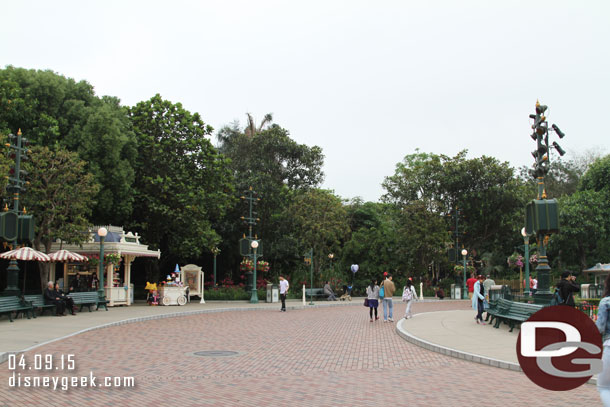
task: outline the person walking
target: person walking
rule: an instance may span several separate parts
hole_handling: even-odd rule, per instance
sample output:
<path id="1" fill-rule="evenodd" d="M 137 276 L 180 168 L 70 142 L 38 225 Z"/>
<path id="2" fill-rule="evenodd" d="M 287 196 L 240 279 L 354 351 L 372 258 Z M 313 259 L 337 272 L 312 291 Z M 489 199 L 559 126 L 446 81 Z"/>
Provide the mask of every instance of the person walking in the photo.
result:
<path id="1" fill-rule="evenodd" d="M 482 275 L 478 275 L 478 280 L 474 283 L 473 288 L 472 306 L 477 312 L 475 319 L 478 324 L 486 325 L 483 320 L 482 315 L 484 311 L 484 303 L 485 299 L 484 292 L 485 294 L 483 282 L 484 278 Z"/>
<path id="2" fill-rule="evenodd" d="M 367 287 L 366 291 L 368 303 L 370 319 L 370 322 L 373 322 L 373 310 L 375 315 L 375 320 L 379 320 L 378 314 L 379 296 L 379 292 L 380 288 L 376 279 L 371 280 L 371 284 Z"/>
<path id="3" fill-rule="evenodd" d="M 286 312 L 286 304 L 285 306 L 286 296 L 289 289 L 289 284 L 287 280 L 281 275 L 279 276 L 280 284 L 279 282 L 280 296 L 282 307 L 281 305 L 281 312 Z"/>
<path id="4" fill-rule="evenodd" d="M 596 325 L 602 336 L 603 344 L 603 354 L 602 358 L 603 368 L 602 372 L 597 376 L 597 388 L 604 407 L 610 407 L 610 273 L 605 280 L 605 290 L 604 295 L 599 304 Z"/>
<path id="5" fill-rule="evenodd" d="M 402 301 L 406 303 L 406 308 L 405 312 L 404 319 L 408 319 L 412 317 L 411 308 L 413 301 L 418 299 L 415 288 L 412 282 L 411 278 L 409 278 L 404 288 L 403 287 Z"/>
<path id="6" fill-rule="evenodd" d="M 474 284 L 478 281 L 475 277 L 475 275 L 471 273 L 471 277 L 466 281 L 468 290 L 468 293 L 469 299 L 472 299 L 473 297 Z"/>
<path id="7" fill-rule="evenodd" d="M 484 289 L 484 294 L 487 298 L 489 295 L 489 290 L 490 290 L 492 286 L 496 284 L 494 280 L 492 279 L 491 279 L 490 275 L 487 275 L 483 283 Z"/>
<path id="8" fill-rule="evenodd" d="M 392 280 L 392 275 L 388 274 L 385 280 L 383 281 L 381 286 L 384 290 L 384 294 L 382 302 L 383 304 L 384 322 L 388 322 L 388 320 L 393 323 L 393 306 L 392 297 L 395 291 L 395 286 Z M 389 319 L 388 316 L 388 308 L 389 310 Z"/>

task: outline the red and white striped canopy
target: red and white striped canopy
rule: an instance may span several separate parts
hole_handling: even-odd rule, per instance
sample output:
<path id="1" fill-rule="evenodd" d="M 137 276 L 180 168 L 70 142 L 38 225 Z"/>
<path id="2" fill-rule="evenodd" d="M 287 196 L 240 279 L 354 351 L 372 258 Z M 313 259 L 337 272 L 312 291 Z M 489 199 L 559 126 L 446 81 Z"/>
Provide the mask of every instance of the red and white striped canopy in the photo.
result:
<path id="1" fill-rule="evenodd" d="M 35 250 L 29 247 L 23 247 L 18 249 L 7 252 L 0 254 L 0 258 L 12 260 L 35 261 L 49 262 L 50 260 L 49 256 L 44 253 Z"/>
<path id="2" fill-rule="evenodd" d="M 59 250 L 59 251 L 49 254 L 50 261 L 55 262 L 88 262 L 88 257 L 66 250 Z"/>

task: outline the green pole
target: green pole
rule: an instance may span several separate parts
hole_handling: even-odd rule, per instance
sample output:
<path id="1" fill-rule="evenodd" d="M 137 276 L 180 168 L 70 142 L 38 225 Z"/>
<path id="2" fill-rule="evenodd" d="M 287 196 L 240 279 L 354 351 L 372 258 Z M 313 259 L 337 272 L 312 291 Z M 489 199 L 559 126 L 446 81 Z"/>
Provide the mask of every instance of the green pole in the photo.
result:
<path id="1" fill-rule="evenodd" d="M 213 277 L 214 281 L 213 282 L 215 288 L 216 286 L 216 281 L 217 271 L 216 264 L 217 266 L 216 260 L 217 254 L 218 253 L 214 252 L 213 263 Z"/>
<path id="2" fill-rule="evenodd" d="M 253 258 L 254 262 L 253 269 L 253 281 L 252 292 L 251 296 L 250 303 L 257 303 L 259 302 L 257 294 L 257 286 L 256 282 L 257 274 L 256 276 L 257 270 L 257 251 L 258 243 L 255 239 L 252 244 L 253 252 Z"/>
<path id="3" fill-rule="evenodd" d="M 313 249 L 314 248 L 310 249 L 310 296 L 310 301 L 309 305 L 314 305 L 313 300 L 313 264 L 314 266 L 313 259 Z"/>
<path id="4" fill-rule="evenodd" d="M 463 299 L 467 299 L 467 292 L 466 275 L 467 269 L 466 258 L 466 254 L 463 254 L 463 292 L 462 297 Z"/>
<path id="5" fill-rule="evenodd" d="M 526 233 L 524 236 L 525 266 L 525 284 L 524 295 L 529 297 L 530 293 L 530 286 L 529 281 L 530 277 L 529 260 L 529 237 Z M 525 231 L 524 229 L 523 232 Z"/>
<path id="6" fill-rule="evenodd" d="M 106 234 L 104 232 L 102 237 L 100 234 L 100 261 L 99 259 L 100 286 L 98 290 L 98 296 L 101 301 L 105 301 L 104 278 L 104 242 Z"/>

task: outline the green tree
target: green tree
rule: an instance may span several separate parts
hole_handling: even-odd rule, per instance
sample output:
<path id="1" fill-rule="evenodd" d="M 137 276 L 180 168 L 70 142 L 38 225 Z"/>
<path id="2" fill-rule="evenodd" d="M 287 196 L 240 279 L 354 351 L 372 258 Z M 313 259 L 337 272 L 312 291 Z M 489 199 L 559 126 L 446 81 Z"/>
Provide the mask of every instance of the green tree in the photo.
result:
<path id="1" fill-rule="evenodd" d="M 52 147 L 57 145 L 79 153 L 80 157 L 87 162 L 87 170 L 94 174 L 97 183 L 101 185 L 91 216 L 93 223 L 124 223 L 129 217 L 132 210 L 132 194 L 131 190 L 134 174 L 132 164 L 135 160 L 135 139 L 127 115 L 127 110 L 119 105 L 118 99 L 110 97 L 97 98 L 92 86 L 85 81 L 75 81 L 50 71 L 30 70 L 10 66 L 0 71 L 0 134 L 16 133 L 20 127 L 24 135 L 36 145 Z"/>
<path id="2" fill-rule="evenodd" d="M 606 156 L 598 159 L 590 165 L 581 180 L 580 190 L 584 190 L 602 191 L 603 190 L 610 191 L 610 155 Z"/>
<path id="3" fill-rule="evenodd" d="M 314 255 L 314 271 L 318 277 L 321 265 L 326 261 L 329 253 L 339 253 L 341 248 L 349 233 L 348 219 L 347 212 L 341 199 L 331 191 L 319 189 L 310 189 L 293 193 L 290 205 L 286 208 L 285 218 L 290 220 L 292 235 L 298 243 L 298 253 L 303 254 L 313 247 Z"/>
<path id="4" fill-rule="evenodd" d="M 417 228 L 419 224 L 412 224 L 416 220 L 429 224 L 434 236 L 438 236 L 439 218 L 446 218 L 456 207 L 460 208 L 464 217 L 461 226 L 462 232 L 467 232 L 460 241 L 477 257 L 480 253 L 506 252 L 510 253 L 519 240 L 519 232 L 523 222 L 523 208 L 529 193 L 526 186 L 515 175 L 508 163 L 503 163 L 492 157 L 466 158 L 466 150 L 453 157 L 424 153 L 416 151 L 397 165 L 395 174 L 386 178 L 383 185 L 386 190 L 383 200 L 396 205 L 411 217 L 410 227 Z M 440 247 L 446 239 L 434 239 L 423 247 L 428 247 L 414 256 L 420 259 L 417 269 L 423 269 L 425 261 L 432 260 L 425 254 L 427 249 L 435 251 L 434 258 L 440 260 Z M 426 209 L 430 213 L 424 216 L 421 209 Z"/>
<path id="5" fill-rule="evenodd" d="M 562 198 L 559 203 L 560 213 L 560 233 L 552 236 L 550 245 L 551 259 L 558 257 L 560 269 L 575 267 L 581 270 L 589 267 L 610 257 L 610 239 L 608 235 L 610 228 L 610 207 L 608 203 L 610 196 L 606 191 L 584 190 Z"/>
<path id="6" fill-rule="evenodd" d="M 241 195 L 252 186 L 261 199 L 256 207 L 257 215 L 260 221 L 253 231 L 264 240 L 265 252 L 265 259 L 271 263 L 271 269 L 273 274 L 290 272 L 294 268 L 297 256 L 294 241 L 290 232 L 286 218 L 282 216 L 289 202 L 293 191 L 305 190 L 319 185 L 323 178 L 322 167 L 324 157 L 320 148 L 316 146 L 311 147 L 298 143 L 291 139 L 288 131 L 275 124 L 269 125 L 272 119 L 269 114 L 257 128 L 249 114 L 248 125 L 243 132 L 237 123 L 222 129 L 218 132 L 219 151 L 230 160 L 230 168 L 235 178 L 237 192 Z M 234 253 L 237 241 L 248 228 L 239 222 L 239 218 L 247 213 L 247 205 L 243 202 L 238 202 L 219 226 L 223 239 L 223 253 Z M 235 256 L 227 266 L 236 268 L 240 257 Z"/>
<path id="7" fill-rule="evenodd" d="M 134 187 L 134 213 L 131 226 L 141 232 L 147 242 L 164 253 L 162 268 L 178 260 L 184 261 L 196 259 L 207 248 L 215 246 L 221 240 L 212 225 L 223 216 L 233 200 L 233 181 L 225 158 L 219 154 L 206 137 L 211 134 L 212 128 L 204 123 L 199 114 L 186 111 L 180 103 L 175 104 L 162 99 L 159 94 L 139 104 L 130 109 L 130 116 L 138 141 L 138 159 L 136 165 L 136 179 Z"/>
<path id="8" fill-rule="evenodd" d="M 34 247 L 38 250 L 43 249 L 46 253 L 50 252 L 52 243 L 57 239 L 71 243 L 80 243 L 88 238 L 87 230 L 89 225 L 88 217 L 95 202 L 95 197 L 99 190 L 99 186 L 92 175 L 86 171 L 86 162 L 80 159 L 78 154 L 61 148 L 53 149 L 47 147 L 33 146 L 29 153 L 30 159 L 24 163 L 24 168 L 28 171 L 31 182 L 27 191 L 23 196 L 23 204 L 34 217 L 36 226 L 35 232 Z M 47 268 L 41 268 L 41 282 L 48 281 Z"/>

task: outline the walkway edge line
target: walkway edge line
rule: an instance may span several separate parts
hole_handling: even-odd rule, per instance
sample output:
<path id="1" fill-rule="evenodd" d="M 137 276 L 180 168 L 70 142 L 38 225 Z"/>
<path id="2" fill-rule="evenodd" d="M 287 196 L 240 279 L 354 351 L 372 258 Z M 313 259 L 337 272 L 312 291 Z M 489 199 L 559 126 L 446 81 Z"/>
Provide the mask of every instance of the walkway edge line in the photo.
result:
<path id="1" fill-rule="evenodd" d="M 523 372 L 519 364 L 517 364 L 463 351 L 443 346 L 427 341 L 409 333 L 409 332 L 402 328 L 403 318 L 396 323 L 396 330 L 397 334 L 407 341 L 418 346 L 428 350 L 448 356 L 469 361 L 486 365 L 515 371 L 519 372 Z M 597 378 L 593 377 L 586 383 L 591 384 L 597 384 Z M 435 311 L 416 314 L 414 316 L 429 314 L 439 312 L 447 312 L 445 311 Z"/>

